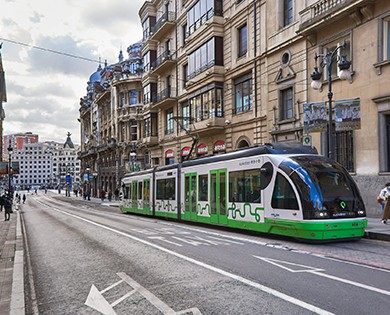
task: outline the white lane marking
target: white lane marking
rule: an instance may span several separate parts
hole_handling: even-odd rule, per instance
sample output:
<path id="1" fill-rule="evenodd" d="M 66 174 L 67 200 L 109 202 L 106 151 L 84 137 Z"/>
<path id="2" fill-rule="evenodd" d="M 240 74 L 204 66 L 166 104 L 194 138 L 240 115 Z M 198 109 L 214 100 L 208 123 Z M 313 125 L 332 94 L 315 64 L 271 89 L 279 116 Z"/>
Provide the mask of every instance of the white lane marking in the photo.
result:
<path id="1" fill-rule="evenodd" d="M 334 257 L 328 256 L 330 255 L 326 253 L 310 252 L 312 251 L 296 248 L 294 248 L 282 245 L 269 243 L 250 239 L 237 236 L 227 235 L 215 232 L 208 231 L 199 229 L 195 229 L 187 226 L 176 225 L 172 223 L 163 222 L 164 224 L 172 226 L 176 226 L 181 228 L 209 235 L 209 236 L 214 235 L 222 238 L 227 239 L 227 238 L 243 242 L 244 243 L 250 243 L 258 245 L 263 246 L 285 250 L 287 250 L 296 253 L 309 255 L 324 259 L 329 260 L 337 261 L 346 264 L 355 265 L 364 268 L 390 273 L 390 269 L 385 269 L 385 267 L 372 266 L 367 264 L 367 262 L 363 261 L 360 263 L 346 260 L 347 258 L 338 257 Z"/>
<path id="2" fill-rule="evenodd" d="M 112 228 L 99 223 L 94 222 L 76 215 L 51 207 L 52 210 L 88 223 L 95 226 L 102 228 L 117 234 L 121 235 L 149 246 L 160 250 L 169 254 L 177 257 L 204 268 L 215 272 L 255 288 L 291 303 L 308 310 L 318 314 L 325 315 L 329 315 L 333 313 L 327 311 L 278 291 L 255 282 L 245 278 L 212 266 L 205 263 L 186 256 L 175 252 L 160 246 L 138 238 L 127 233 L 116 230 Z"/>
<path id="3" fill-rule="evenodd" d="M 102 295 L 96 287 L 96 286 L 92 285 L 90 291 L 86 300 L 84 304 L 98 311 L 103 314 L 108 315 L 116 315 L 116 313 L 113 309 L 112 307 Z"/>
<path id="4" fill-rule="evenodd" d="M 324 277 L 337 281 L 352 285 L 358 287 L 378 293 L 390 296 L 390 291 L 385 290 L 360 283 L 341 278 L 326 274 L 320 272 L 326 270 L 320 269 L 307 266 L 289 262 L 257 256 L 254 255 L 255 258 L 265 261 L 274 265 L 278 267 L 289 271 L 294 273 L 299 272 L 304 272 L 314 274 L 319 276 Z M 296 270 L 286 267 L 286 265 L 290 265 L 296 267 L 300 267 L 304 269 Z"/>
<path id="5" fill-rule="evenodd" d="M 171 241 L 170 241 L 166 239 L 162 236 L 154 236 L 152 237 L 148 237 L 149 239 L 153 239 L 162 241 L 176 246 L 181 247 L 184 245 Z"/>
<path id="6" fill-rule="evenodd" d="M 126 274 L 122 272 L 116 274 L 121 278 L 128 284 L 137 292 L 143 296 L 152 304 L 164 314 L 169 315 L 176 315 L 177 313 L 171 308 L 156 296 L 131 278 Z M 181 313 L 188 313 L 188 310 L 183 310 L 185 311 L 181 311 Z M 195 308 L 198 312 L 194 314 L 201 314 L 199 310 Z"/>
<path id="7" fill-rule="evenodd" d="M 90 291 L 86 300 L 85 305 L 86 305 L 96 310 L 105 315 L 117 315 L 113 308 L 131 296 L 137 293 L 143 296 L 149 302 L 155 307 L 161 311 L 164 315 L 168 315 L 187 314 L 191 313 L 195 315 L 202 315 L 198 308 L 192 308 L 178 312 L 176 312 L 165 303 L 152 293 L 142 286 L 137 282 L 126 274 L 122 272 L 116 274 L 122 279 L 106 288 L 101 291 L 98 290 L 95 285 L 92 285 Z M 132 290 L 128 292 L 118 299 L 110 304 L 104 297 L 102 293 L 106 292 L 113 288 L 122 283 L 123 281 L 130 286 Z"/>

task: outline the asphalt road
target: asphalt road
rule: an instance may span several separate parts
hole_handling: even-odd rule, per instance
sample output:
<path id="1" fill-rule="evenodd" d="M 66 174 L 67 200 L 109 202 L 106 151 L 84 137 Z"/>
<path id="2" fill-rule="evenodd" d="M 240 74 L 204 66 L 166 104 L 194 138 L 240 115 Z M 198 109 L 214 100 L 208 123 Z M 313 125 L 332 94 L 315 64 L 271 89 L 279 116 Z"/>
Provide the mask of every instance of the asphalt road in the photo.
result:
<path id="1" fill-rule="evenodd" d="M 311 314 L 388 314 L 390 307 L 390 242 L 366 240 L 328 244 L 303 244 L 286 239 L 255 236 L 145 217 L 121 214 L 118 208 L 108 207 L 73 198 L 67 198 L 49 194 L 30 197 L 27 204 L 23 206 L 22 214 L 27 236 L 30 278 L 25 281 L 29 299 L 28 313 L 51 314 Z"/>

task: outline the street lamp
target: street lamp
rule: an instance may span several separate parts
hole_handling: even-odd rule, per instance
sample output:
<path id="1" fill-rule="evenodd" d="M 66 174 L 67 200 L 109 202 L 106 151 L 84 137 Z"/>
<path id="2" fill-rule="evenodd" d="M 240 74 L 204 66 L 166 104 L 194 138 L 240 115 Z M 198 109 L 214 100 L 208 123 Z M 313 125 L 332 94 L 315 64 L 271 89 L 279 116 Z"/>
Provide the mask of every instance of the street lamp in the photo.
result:
<path id="1" fill-rule="evenodd" d="M 338 55 L 338 51 L 342 48 L 346 47 L 345 40 L 342 44 L 337 46 L 333 51 L 329 51 L 325 54 L 320 54 L 315 56 L 316 65 L 312 74 L 311 75 L 312 80 L 311 87 L 317 90 L 322 87 L 322 72 L 318 71 L 317 61 L 320 57 L 320 66 L 323 70 L 325 67 L 327 72 L 328 86 L 329 121 L 328 124 L 328 158 L 334 159 L 333 127 L 332 123 L 333 119 L 332 114 L 332 100 L 333 96 L 332 89 L 332 72 L 331 74 L 332 65 L 334 61 L 338 62 L 338 66 L 340 71 L 337 76 L 342 80 L 351 80 L 351 74 L 349 70 L 351 62 L 347 60 L 345 55 L 341 56 Z"/>
<path id="2" fill-rule="evenodd" d="M 12 179 L 12 155 L 13 149 L 11 143 L 11 139 L 9 142 L 9 145 L 7 149 L 9 157 L 8 177 L 8 193 L 10 197 L 12 194 L 11 177 Z"/>

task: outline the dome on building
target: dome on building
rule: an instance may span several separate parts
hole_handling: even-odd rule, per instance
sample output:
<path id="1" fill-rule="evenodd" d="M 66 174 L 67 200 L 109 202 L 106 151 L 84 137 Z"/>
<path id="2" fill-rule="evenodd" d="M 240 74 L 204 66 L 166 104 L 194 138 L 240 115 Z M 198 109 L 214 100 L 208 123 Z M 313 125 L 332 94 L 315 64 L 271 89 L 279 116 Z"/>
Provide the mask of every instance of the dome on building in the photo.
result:
<path id="1" fill-rule="evenodd" d="M 102 69 L 101 65 L 99 63 L 99 65 L 96 72 L 95 72 L 91 75 L 89 79 L 89 83 L 100 82 L 101 80 L 101 78 L 100 73 Z"/>

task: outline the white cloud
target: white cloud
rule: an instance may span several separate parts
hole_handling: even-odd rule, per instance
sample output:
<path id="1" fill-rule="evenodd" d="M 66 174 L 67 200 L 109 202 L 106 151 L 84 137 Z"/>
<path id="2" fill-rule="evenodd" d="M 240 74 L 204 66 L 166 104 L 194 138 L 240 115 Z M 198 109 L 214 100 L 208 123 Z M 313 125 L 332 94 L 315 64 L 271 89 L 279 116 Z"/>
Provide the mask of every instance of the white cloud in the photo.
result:
<path id="1" fill-rule="evenodd" d="M 79 101 L 86 93 L 86 84 L 91 74 L 96 71 L 98 63 L 70 57 L 63 54 L 69 54 L 95 60 L 107 60 L 109 64 L 117 62 L 120 48 L 125 52 L 128 46 L 140 40 L 142 36 L 141 25 L 138 15 L 138 11 L 145 1 L 141 0 L 124 1 L 120 0 L 48 0 L 7 0 L 0 2 L 0 12 L 8 13 L 0 16 L 0 38 L 4 39 L 2 55 L 4 69 L 6 73 L 7 91 L 7 103 L 3 103 L 6 115 L 3 127 L 3 134 L 30 131 L 39 134 L 41 141 L 50 140 L 62 142 L 66 140 L 66 132 L 71 131 L 73 142 L 80 143 L 78 116 L 79 118 Z M 63 53 L 59 54 L 31 47 L 36 46 Z"/>

